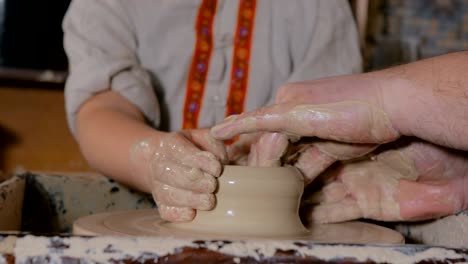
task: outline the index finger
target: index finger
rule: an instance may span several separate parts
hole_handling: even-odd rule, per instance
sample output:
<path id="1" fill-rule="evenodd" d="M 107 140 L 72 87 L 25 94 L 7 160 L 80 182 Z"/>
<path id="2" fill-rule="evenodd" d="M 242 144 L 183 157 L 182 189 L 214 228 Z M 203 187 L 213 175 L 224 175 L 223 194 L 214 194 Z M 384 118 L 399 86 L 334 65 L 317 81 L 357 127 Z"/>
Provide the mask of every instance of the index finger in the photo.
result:
<path id="1" fill-rule="evenodd" d="M 212 128 L 211 132 L 214 137 L 218 139 L 228 139 L 240 134 L 260 131 L 269 132 L 279 132 L 290 136 L 299 137 L 309 137 L 314 136 L 320 138 L 352 143 L 383 143 L 392 141 L 399 137 L 399 134 L 393 127 L 390 120 L 384 111 L 377 107 L 365 102 L 355 101 L 342 102 L 318 105 L 306 104 L 299 104 L 292 102 L 274 105 L 229 118 Z"/>
<path id="2" fill-rule="evenodd" d="M 249 166 L 262 167 L 270 167 L 281 166 L 281 159 L 286 151 L 289 143 L 288 139 L 285 135 L 278 133 L 264 133 L 255 144 L 253 144 L 249 155 L 248 164 Z"/>
<path id="3" fill-rule="evenodd" d="M 229 117 L 219 124 L 211 128 L 211 134 L 214 138 L 222 140 L 230 139 L 240 134 L 258 132 L 279 132 L 285 129 L 283 125 L 286 118 L 285 113 L 289 112 L 294 105 L 291 103 L 286 103 L 284 104 L 277 104 L 239 115 L 231 116 Z"/>
<path id="4" fill-rule="evenodd" d="M 163 145 L 165 155 L 173 160 L 178 161 L 185 165 L 189 167 L 198 168 L 203 171 L 215 177 L 217 177 L 221 174 L 222 168 L 221 162 L 219 161 L 213 153 L 207 151 L 203 151 L 193 144 L 190 140 L 180 134 L 174 134 L 167 138 Z"/>

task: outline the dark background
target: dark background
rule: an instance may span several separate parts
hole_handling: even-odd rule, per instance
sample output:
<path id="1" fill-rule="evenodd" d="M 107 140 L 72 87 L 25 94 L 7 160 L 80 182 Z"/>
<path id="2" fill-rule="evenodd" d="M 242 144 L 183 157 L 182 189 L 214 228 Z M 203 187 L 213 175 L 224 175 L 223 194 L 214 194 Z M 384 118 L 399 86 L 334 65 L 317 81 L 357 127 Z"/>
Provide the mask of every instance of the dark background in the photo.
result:
<path id="1" fill-rule="evenodd" d="M 468 0 L 370 0 L 368 4 L 368 12 L 367 27 L 363 33 L 365 41 L 363 49 L 365 71 L 368 71 L 468 48 Z M 14 78 L 45 81 L 60 83 L 66 79 L 67 61 L 62 44 L 63 33 L 61 27 L 62 20 L 71 0 L 0 0 L 0 80 L 9 77 Z M 48 73 L 57 74 L 48 80 L 41 79 L 40 71 L 53 70 Z M 348 0 L 354 9 L 359 0 Z M 13 69 L 24 71 L 10 71 Z M 35 72 L 30 70 L 40 70 Z"/>
<path id="2" fill-rule="evenodd" d="M 61 27 L 61 22 L 71 0 L 4 0 L 3 4 L 0 8 L 1 13 L 0 46 L 0 65 L 5 68 L 46 69 L 65 71 L 67 67 L 67 60 L 62 45 L 62 39 L 63 35 Z"/>

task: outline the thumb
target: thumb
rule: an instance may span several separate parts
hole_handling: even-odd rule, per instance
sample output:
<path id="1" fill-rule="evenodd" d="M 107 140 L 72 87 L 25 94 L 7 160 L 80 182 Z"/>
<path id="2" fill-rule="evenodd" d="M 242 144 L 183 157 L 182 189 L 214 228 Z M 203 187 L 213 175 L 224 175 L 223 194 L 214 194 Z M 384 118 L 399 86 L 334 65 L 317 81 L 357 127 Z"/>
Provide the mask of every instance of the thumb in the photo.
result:
<path id="1" fill-rule="evenodd" d="M 258 167 L 268 167 L 281 166 L 281 159 L 286 151 L 289 142 L 287 136 L 280 133 L 264 133 L 259 139 L 256 143 L 252 145 L 248 160 L 248 165 Z"/>
<path id="2" fill-rule="evenodd" d="M 228 162 L 228 157 L 226 148 L 222 141 L 214 139 L 211 135 L 209 129 L 195 129 L 193 130 L 188 130 L 182 131 L 186 137 L 190 139 L 194 144 L 202 150 L 207 151 L 211 153 L 216 156 L 219 161 L 224 164 Z"/>
<path id="3" fill-rule="evenodd" d="M 313 181 L 316 177 L 324 171 L 336 161 L 345 161 L 363 156 L 374 150 L 379 145 L 369 144 L 351 144 L 333 141 L 316 141 L 305 148 L 301 153 L 296 163 L 294 164 L 301 172 L 306 180 L 306 185 Z"/>

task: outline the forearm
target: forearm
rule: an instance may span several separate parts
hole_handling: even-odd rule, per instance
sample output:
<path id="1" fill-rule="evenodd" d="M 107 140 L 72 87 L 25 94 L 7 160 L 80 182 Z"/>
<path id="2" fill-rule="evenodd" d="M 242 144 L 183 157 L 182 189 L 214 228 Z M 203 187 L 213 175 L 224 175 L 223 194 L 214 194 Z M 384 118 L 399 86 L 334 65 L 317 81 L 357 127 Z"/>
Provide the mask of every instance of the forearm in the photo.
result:
<path id="1" fill-rule="evenodd" d="M 77 115 L 76 123 L 77 131 L 77 137 L 83 154 L 91 166 L 100 172 L 122 183 L 142 191 L 150 192 L 146 179 L 139 175 L 132 175 L 130 167 L 130 161 L 129 152 L 133 144 L 140 140 L 150 137 L 156 137 L 163 134 L 145 124 L 143 116 L 138 109 L 117 93 L 110 91 L 96 95 L 86 102 L 80 109 Z"/>
<path id="2" fill-rule="evenodd" d="M 373 73 L 379 81 L 382 88 L 380 98 L 384 107 L 396 129 L 400 131 L 403 135 L 414 136 L 442 145 L 459 149 L 468 150 L 468 52 L 465 51 L 432 58 Z"/>

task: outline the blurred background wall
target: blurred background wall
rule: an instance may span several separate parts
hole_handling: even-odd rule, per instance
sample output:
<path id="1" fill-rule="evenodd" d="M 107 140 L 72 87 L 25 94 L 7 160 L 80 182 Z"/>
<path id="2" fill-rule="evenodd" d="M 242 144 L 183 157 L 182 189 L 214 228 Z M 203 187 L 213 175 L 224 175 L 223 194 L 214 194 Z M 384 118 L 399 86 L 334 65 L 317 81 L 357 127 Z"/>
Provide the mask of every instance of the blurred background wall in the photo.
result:
<path id="1" fill-rule="evenodd" d="M 85 171 L 89 169 L 81 155 L 77 145 L 69 132 L 66 124 L 63 94 L 63 84 L 66 78 L 67 62 L 62 43 L 61 22 L 70 2 L 69 0 L 0 0 L 0 171 L 11 172 L 18 168 L 42 171 Z"/>
<path id="2" fill-rule="evenodd" d="M 365 35 L 366 44 L 364 52 L 366 59 L 366 70 L 377 69 L 451 52 L 468 49 L 468 0 L 368 0 L 368 17 Z"/>

